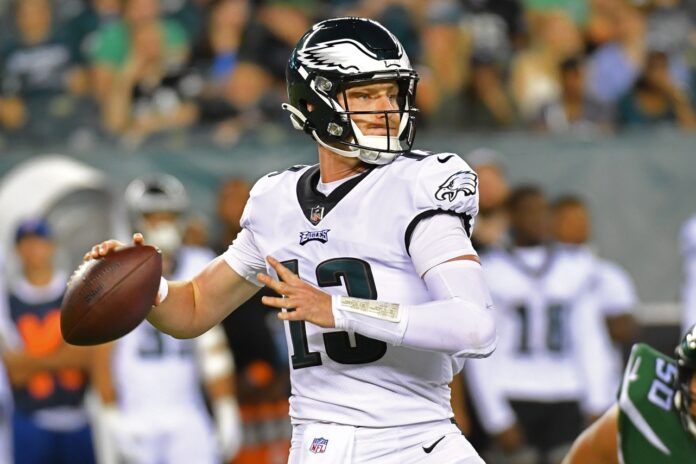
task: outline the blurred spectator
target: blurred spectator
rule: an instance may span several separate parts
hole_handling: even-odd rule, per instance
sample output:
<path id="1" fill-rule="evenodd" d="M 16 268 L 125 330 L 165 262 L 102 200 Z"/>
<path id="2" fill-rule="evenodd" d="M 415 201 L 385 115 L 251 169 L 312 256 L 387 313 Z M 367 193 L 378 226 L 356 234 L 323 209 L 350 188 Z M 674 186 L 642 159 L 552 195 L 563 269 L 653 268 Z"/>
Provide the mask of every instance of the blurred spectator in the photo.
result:
<path id="1" fill-rule="evenodd" d="M 491 149 L 481 148 L 470 152 L 466 158 L 468 162 L 478 175 L 479 193 L 479 212 L 476 218 L 476 223 L 473 231 L 472 240 L 475 248 L 479 254 L 483 254 L 493 247 L 501 245 L 508 227 L 508 220 L 505 208 L 509 193 L 509 186 L 499 154 Z"/>
<path id="2" fill-rule="evenodd" d="M 68 43 L 78 65 L 89 68 L 90 49 L 96 36 L 95 32 L 105 27 L 112 22 L 119 20 L 121 12 L 121 0 L 91 0 L 79 14 L 72 19 L 64 26 L 67 36 Z"/>
<path id="3" fill-rule="evenodd" d="M 236 114 L 233 105 L 224 98 L 226 88 L 239 59 L 239 50 L 245 26 L 249 16 L 250 5 L 248 0 L 220 0 L 211 5 L 211 12 L 208 18 L 207 36 L 202 45 L 194 53 L 194 64 L 204 76 L 205 83 L 199 103 L 201 112 L 200 117 L 201 122 L 216 122 Z"/>
<path id="4" fill-rule="evenodd" d="M 638 77 L 645 61 L 646 51 L 645 28 L 645 20 L 640 11 L 625 3 L 620 3 L 607 11 L 607 20 L 615 29 L 612 41 L 601 46 L 590 56 L 588 64 L 587 88 L 590 95 L 600 101 L 605 103 L 614 104 L 625 94 L 629 91 Z"/>
<path id="5" fill-rule="evenodd" d="M 462 19 L 462 26 L 471 31 L 474 44 L 474 55 L 496 56 L 498 60 L 507 59 L 512 51 L 521 47 L 524 41 L 525 26 L 523 6 L 516 0 L 461 0 L 464 10 L 464 15 Z"/>
<path id="6" fill-rule="evenodd" d="M 473 56 L 470 72 L 470 82 L 465 91 L 463 104 L 463 115 L 461 124 L 468 128 L 481 130 L 510 128 L 515 124 L 517 117 L 515 108 L 504 81 L 502 63 L 492 61 L 488 56 Z"/>
<path id="7" fill-rule="evenodd" d="M 624 0 L 588 0 L 589 8 L 587 21 L 584 28 L 586 45 L 586 50 L 590 53 L 594 52 L 599 46 L 606 44 L 616 39 L 616 27 L 614 19 L 617 15 L 617 11 L 624 6 Z"/>
<path id="8" fill-rule="evenodd" d="M 531 42 L 530 48 L 520 52 L 513 60 L 511 79 L 512 92 L 518 109 L 525 121 L 530 121 L 537 115 L 541 107 L 548 102 L 559 98 L 561 91 L 559 79 L 559 66 L 562 61 L 579 53 L 583 46 L 579 30 L 565 13 L 559 10 L 554 10 L 546 12 L 537 12 L 529 15 L 530 33 Z"/>
<path id="9" fill-rule="evenodd" d="M 103 25 L 97 32 L 91 45 L 90 54 L 93 70 L 93 87 L 96 96 L 102 100 L 106 99 L 111 93 L 117 80 L 121 80 L 121 74 L 126 72 L 128 65 L 132 68 L 134 55 L 140 55 L 140 61 L 146 53 L 134 53 L 133 48 L 138 49 L 133 42 L 135 34 L 131 29 L 139 25 L 155 23 L 159 29 L 161 44 L 157 44 L 157 52 L 162 61 L 167 64 L 180 65 L 185 59 L 188 53 L 188 35 L 181 25 L 174 20 L 162 18 L 159 0 L 125 0 L 123 6 L 123 19 Z"/>
<path id="10" fill-rule="evenodd" d="M 426 122 L 432 127 L 437 129 L 461 127 L 465 116 L 462 104 L 463 91 L 468 78 L 471 47 L 471 37 L 460 28 L 458 23 L 462 13 L 461 6 L 456 2 L 451 0 L 434 2 L 428 5 L 427 21 L 422 30 L 422 62 L 429 69 L 422 73 L 420 86 L 423 91 L 421 96 L 417 94 L 417 105 L 423 111 Z"/>
<path id="11" fill-rule="evenodd" d="M 67 119 L 75 116 L 79 109 L 77 101 L 73 97 L 86 92 L 87 86 L 86 76 L 76 66 L 75 60 L 61 30 L 54 28 L 54 19 L 50 0 L 17 0 L 14 16 L 14 34 L 4 42 L 0 54 L 1 97 L 0 104 L 0 125 L 10 132 L 23 129 L 23 135 L 29 135 L 36 140 L 50 141 L 58 138 L 65 139 L 75 128 L 75 121 Z"/>
<path id="12" fill-rule="evenodd" d="M 686 62 L 686 55 L 694 24 L 679 0 L 651 0 L 649 9 L 647 13 L 647 21 L 646 42 L 649 49 L 663 51 L 668 57 L 670 75 L 677 86 L 686 91 L 689 86 L 691 80 Z"/>
<path id="13" fill-rule="evenodd" d="M 168 55 L 163 30 L 159 21 L 141 21 L 130 27 L 130 39 L 133 47 L 117 80 L 113 82 L 109 96 L 104 101 L 104 124 L 111 132 L 124 135 L 132 142 L 137 144 L 152 134 L 164 131 L 191 126 L 196 120 L 198 110 L 194 99 L 200 91 L 202 84 L 199 77 L 189 73 L 185 67 L 185 57 L 181 48 L 175 56 Z"/>
<path id="14" fill-rule="evenodd" d="M 612 129 L 613 119 L 613 109 L 610 105 L 604 104 L 587 95 L 585 89 L 585 63 L 583 58 L 578 56 L 563 61 L 560 66 L 560 76 L 561 94 L 559 99 L 548 103 L 543 106 L 535 123 L 536 127 L 542 130 L 555 133 L 573 132 L 578 133 L 607 133 Z"/>
<path id="15" fill-rule="evenodd" d="M 280 104 L 285 98 L 285 69 L 290 53 L 299 39 L 311 25 L 311 15 L 315 7 L 314 0 L 272 0 L 260 6 L 245 29 L 239 49 L 237 63 L 228 81 L 225 95 L 228 100 L 240 114 L 236 119 L 228 124 L 227 129 L 233 132 L 250 127 L 256 123 L 264 113 L 272 118 L 280 116 Z"/>
<path id="16" fill-rule="evenodd" d="M 205 27 L 207 20 L 207 16 L 206 11 L 210 9 L 214 0 L 160 0 L 161 12 L 165 18 L 172 20 L 181 25 L 186 32 L 189 44 L 195 44 L 200 42 L 205 37 Z"/>
<path id="17" fill-rule="evenodd" d="M 29 219 L 22 222 L 15 233 L 16 250 L 21 266 L 21 274 L 9 280 L 9 315 L 17 335 L 10 340 L 17 340 L 2 355 L 13 389 L 15 407 L 13 420 L 15 464 L 30 464 L 95 463 L 91 435 L 83 402 L 87 382 L 86 371 L 91 363 L 92 349 L 65 344 L 60 333 L 60 305 L 66 289 L 67 275 L 54 268 L 53 260 L 56 249 L 49 224 L 42 220 Z"/>
<path id="18" fill-rule="evenodd" d="M 645 70 L 634 86 L 632 91 L 619 101 L 618 116 L 620 124 L 624 126 L 641 126 L 661 124 L 675 124 L 679 127 L 691 130 L 696 129 L 696 116 L 689 98 L 674 82 L 669 73 L 668 59 L 666 53 L 655 51 L 649 54 L 645 66 Z"/>
<path id="19" fill-rule="evenodd" d="M 588 1 L 586 0 L 523 0 L 524 7 L 529 11 L 538 11 L 561 10 L 570 17 L 577 26 L 582 26 L 586 23 L 589 14 Z"/>

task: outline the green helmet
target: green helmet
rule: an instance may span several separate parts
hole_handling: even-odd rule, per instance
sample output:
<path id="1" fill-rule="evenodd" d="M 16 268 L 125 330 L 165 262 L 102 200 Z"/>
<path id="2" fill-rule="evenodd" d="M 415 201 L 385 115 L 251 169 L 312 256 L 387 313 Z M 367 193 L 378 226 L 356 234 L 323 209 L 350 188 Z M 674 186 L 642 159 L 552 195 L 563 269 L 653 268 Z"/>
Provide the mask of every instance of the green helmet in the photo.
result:
<path id="1" fill-rule="evenodd" d="M 684 336 L 675 351 L 678 365 L 678 371 L 677 388 L 679 392 L 679 400 L 677 404 L 683 425 L 686 431 L 691 433 L 696 439 L 696 423 L 695 419 L 690 412 L 690 407 L 693 401 L 696 401 L 696 394 L 692 394 L 691 387 L 692 378 L 696 372 L 696 325 L 693 325 Z"/>

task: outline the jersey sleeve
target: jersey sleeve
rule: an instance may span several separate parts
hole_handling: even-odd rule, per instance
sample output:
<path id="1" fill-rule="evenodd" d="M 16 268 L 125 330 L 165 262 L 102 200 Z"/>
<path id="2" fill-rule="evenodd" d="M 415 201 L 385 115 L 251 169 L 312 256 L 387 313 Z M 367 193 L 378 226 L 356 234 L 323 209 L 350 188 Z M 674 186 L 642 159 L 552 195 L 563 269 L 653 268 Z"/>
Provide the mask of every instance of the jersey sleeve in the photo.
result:
<path id="1" fill-rule="evenodd" d="M 611 345 L 604 327 L 604 319 L 601 314 L 595 293 L 588 290 L 578 298 L 570 309 L 570 334 L 577 364 L 585 386 L 585 393 L 582 403 L 583 410 L 591 415 L 601 415 L 610 406 L 613 401 L 611 386 L 613 382 L 612 365 L 610 361 L 611 353 Z"/>
<path id="2" fill-rule="evenodd" d="M 448 214 L 461 217 L 467 235 L 471 236 L 474 218 L 478 212 L 478 176 L 468 164 L 457 155 L 452 153 L 427 156 L 420 164 L 415 181 L 416 185 L 413 202 L 417 213 L 409 225 L 406 234 L 407 247 L 410 243 L 411 236 L 416 226 L 422 219 L 439 214 Z"/>
<path id="3" fill-rule="evenodd" d="M 638 300 L 635 287 L 631 276 L 621 267 L 614 263 L 608 262 L 600 262 L 599 285 L 598 291 L 600 300 L 599 301 L 602 311 L 605 315 L 612 316 L 629 313 L 633 313 Z"/>
<path id="4" fill-rule="evenodd" d="M 436 215 L 422 220 L 416 226 L 413 233 L 409 249 L 414 266 L 419 275 L 423 276 L 427 271 L 437 265 L 459 256 L 477 254 L 465 229 L 463 221 L 459 218 L 447 215 Z"/>
<path id="5" fill-rule="evenodd" d="M 259 250 L 254 238 L 253 204 L 254 194 L 259 190 L 262 179 L 251 190 L 250 197 L 246 204 L 241 217 L 240 222 L 242 229 L 233 242 L 221 256 L 229 266 L 243 278 L 260 287 L 264 286 L 256 278 L 257 273 L 266 271 L 265 258 Z"/>
<path id="6" fill-rule="evenodd" d="M 682 332 L 687 331 L 696 321 L 696 217 L 694 217 L 683 226 L 681 233 L 681 244 L 684 275 L 682 293 L 683 308 L 682 315 Z"/>

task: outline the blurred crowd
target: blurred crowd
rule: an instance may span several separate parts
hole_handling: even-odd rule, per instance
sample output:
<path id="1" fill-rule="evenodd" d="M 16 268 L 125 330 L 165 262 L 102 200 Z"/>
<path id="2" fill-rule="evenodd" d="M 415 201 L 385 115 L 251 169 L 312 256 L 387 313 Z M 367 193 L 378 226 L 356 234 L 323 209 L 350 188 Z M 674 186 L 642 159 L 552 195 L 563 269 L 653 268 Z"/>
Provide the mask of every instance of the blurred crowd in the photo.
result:
<path id="1" fill-rule="evenodd" d="M 80 148 L 95 140 L 111 140 L 133 147 L 161 134 L 202 132 L 224 147 L 235 143 L 244 133 L 262 128 L 291 128 L 279 106 L 285 99 L 284 70 L 289 53 L 300 36 L 315 20 L 342 15 L 357 15 L 378 19 L 400 39 L 421 75 L 418 96 L 422 128 L 437 130 L 526 130 L 556 133 L 608 134 L 629 127 L 667 125 L 695 129 L 693 74 L 696 66 L 696 0 L 399 0 L 375 1 L 358 0 L 3 0 L 0 4 L 0 132 L 4 146 L 64 142 Z"/>

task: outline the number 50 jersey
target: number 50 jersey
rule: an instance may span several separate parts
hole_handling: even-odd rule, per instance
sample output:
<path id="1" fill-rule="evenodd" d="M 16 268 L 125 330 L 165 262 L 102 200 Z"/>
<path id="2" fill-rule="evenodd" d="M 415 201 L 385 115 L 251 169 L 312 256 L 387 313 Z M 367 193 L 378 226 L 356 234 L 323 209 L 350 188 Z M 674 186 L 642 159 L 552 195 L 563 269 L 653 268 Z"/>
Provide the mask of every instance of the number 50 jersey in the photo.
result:
<path id="1" fill-rule="evenodd" d="M 463 218 L 466 230 L 470 232 L 478 201 L 476 175 L 462 159 L 452 154 L 431 155 L 410 152 L 389 164 L 373 168 L 343 183 L 326 197 L 318 191 L 319 166 L 295 167 L 280 173 L 273 173 L 259 180 L 253 189 L 242 219 L 243 233 L 252 240 L 258 256 L 250 257 L 249 246 L 242 251 L 237 240 L 223 256 L 233 269 L 248 269 L 248 261 L 260 268 L 264 257 L 270 255 L 282 262 L 304 280 L 331 294 L 409 304 L 423 303 L 430 299 L 424 283 L 415 269 L 408 251 L 411 236 L 419 219 L 440 213 L 458 215 Z M 359 334 L 321 328 L 310 323 L 294 321 L 285 323 L 290 356 L 292 392 L 289 411 L 294 423 L 317 421 L 372 427 L 386 427 L 440 420 L 452 416 L 448 384 L 461 365 L 449 355 L 394 346 Z M 252 280 L 251 272 L 244 276 Z"/>

